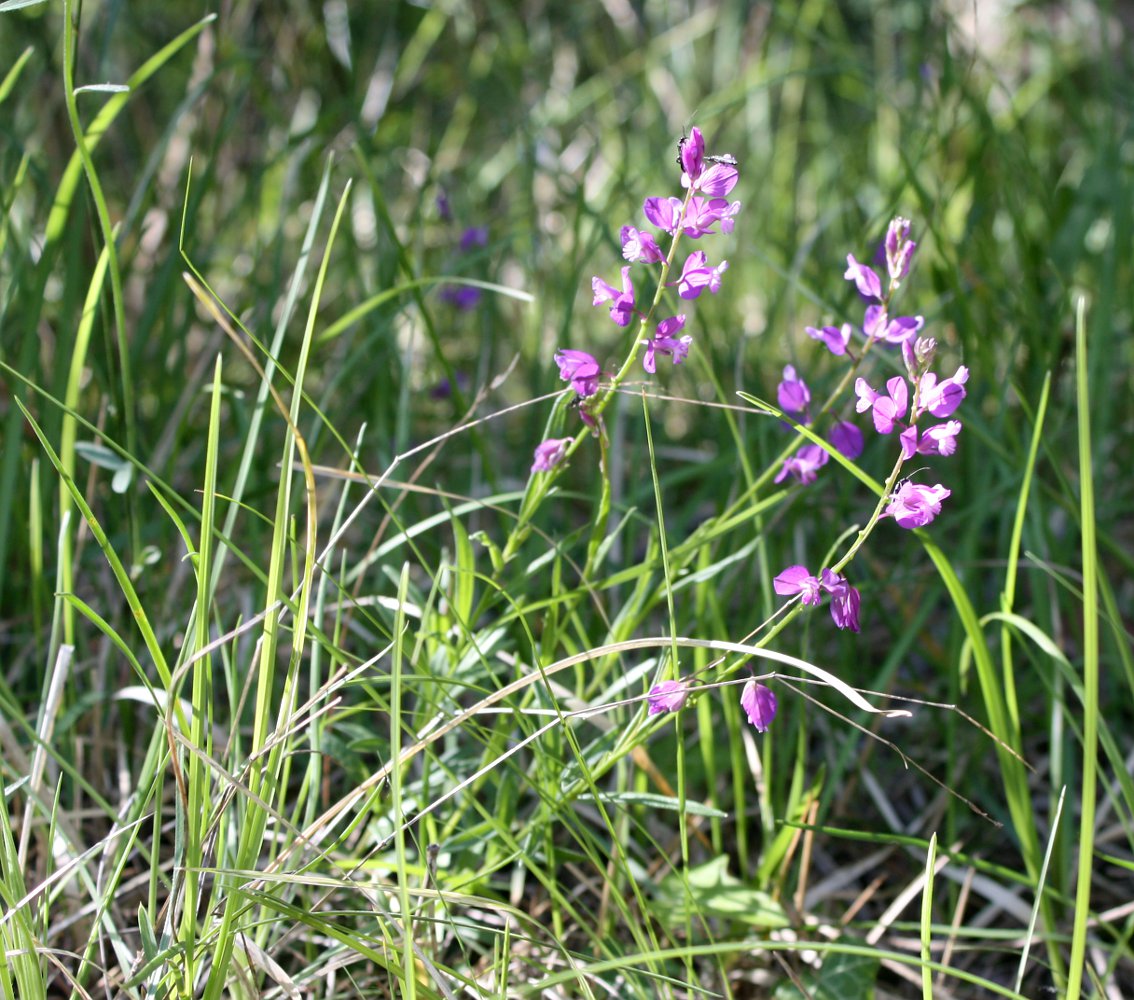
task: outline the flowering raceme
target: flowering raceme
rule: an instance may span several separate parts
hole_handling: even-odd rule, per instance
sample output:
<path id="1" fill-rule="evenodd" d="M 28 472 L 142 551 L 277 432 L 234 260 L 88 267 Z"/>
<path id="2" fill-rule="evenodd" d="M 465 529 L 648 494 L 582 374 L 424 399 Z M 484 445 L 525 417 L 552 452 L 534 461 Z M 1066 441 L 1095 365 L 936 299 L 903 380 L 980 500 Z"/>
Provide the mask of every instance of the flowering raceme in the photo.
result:
<path id="1" fill-rule="evenodd" d="M 792 565 L 781 572 L 773 581 L 775 593 L 785 596 L 799 595 L 802 604 L 818 606 L 824 590 L 832 596 L 831 611 L 833 620 L 838 628 L 859 632 L 860 593 L 856 587 L 851 586 L 845 577 L 828 569 L 823 569 L 818 577 L 814 576 L 803 565 Z"/>

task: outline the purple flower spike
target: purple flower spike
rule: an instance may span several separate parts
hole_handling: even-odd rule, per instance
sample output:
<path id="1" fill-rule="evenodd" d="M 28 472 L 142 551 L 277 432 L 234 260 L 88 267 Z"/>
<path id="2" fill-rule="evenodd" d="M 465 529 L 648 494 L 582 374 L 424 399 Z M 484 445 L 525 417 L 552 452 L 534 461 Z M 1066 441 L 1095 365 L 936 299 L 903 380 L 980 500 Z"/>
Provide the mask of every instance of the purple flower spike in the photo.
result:
<path id="1" fill-rule="evenodd" d="M 773 585 L 775 592 L 782 596 L 792 596 L 800 593 L 802 603 L 809 605 L 819 605 L 821 597 L 821 582 L 819 578 L 811 575 L 805 566 L 799 565 L 794 565 L 787 568 L 774 578 Z"/>
<path id="2" fill-rule="evenodd" d="M 694 181 L 700 177 L 703 169 L 704 141 L 702 131 L 697 127 L 693 127 L 689 136 L 681 141 L 679 149 L 679 160 L 685 174 L 689 181 Z"/>
<path id="3" fill-rule="evenodd" d="M 685 326 L 686 316 L 682 314 L 664 320 L 659 323 L 657 333 L 653 338 L 644 342 L 646 349 L 643 359 L 643 368 L 652 375 L 656 370 L 656 354 L 672 356 L 674 365 L 681 364 L 686 358 L 692 342 L 692 337 L 688 335 L 678 338 L 672 336 Z"/>
<path id="4" fill-rule="evenodd" d="M 852 461 L 856 460 L 862 453 L 864 449 L 864 437 L 862 431 L 853 423 L 843 421 L 835 424 L 831 429 L 829 436 L 830 442 L 843 456 Z"/>
<path id="5" fill-rule="evenodd" d="M 766 732 L 774 719 L 777 709 L 777 700 L 775 694 L 767 686 L 757 683 L 754 679 L 750 679 L 744 686 L 740 699 L 741 705 L 747 715 L 749 722 L 761 733 Z"/>
<path id="6" fill-rule="evenodd" d="M 859 292 L 865 299 L 881 299 L 881 285 L 879 277 L 870 266 L 861 264 L 851 255 L 847 255 L 848 266 L 844 276 L 847 280 L 853 280 Z"/>
<path id="7" fill-rule="evenodd" d="M 653 237 L 644 231 L 640 231 L 631 226 L 624 226 L 621 231 L 622 249 L 622 256 L 629 262 L 643 261 L 649 263 L 655 263 L 664 260 L 664 256 Z"/>
<path id="8" fill-rule="evenodd" d="M 676 233 L 678 221 L 681 217 L 682 201 L 675 197 L 650 197 L 645 200 L 643 208 L 645 216 L 650 223 L 670 234 Z"/>
<path id="9" fill-rule="evenodd" d="M 845 577 L 825 568 L 821 573 L 821 586 L 832 595 L 831 610 L 832 618 L 838 628 L 859 632 L 859 612 L 861 597 L 858 589 L 850 585 Z"/>
<path id="10" fill-rule="evenodd" d="M 790 476 L 796 479 L 803 485 L 809 485 L 816 480 L 818 470 L 829 462 L 829 456 L 825 449 L 813 444 L 808 444 L 803 446 L 792 456 L 786 459 L 782 468 L 773 481 L 777 484 Z"/>
<path id="11" fill-rule="evenodd" d="M 783 369 L 783 379 L 777 386 L 777 399 L 781 410 L 790 413 L 805 413 L 810 403 L 810 390 L 804 381 L 798 378 L 794 366 L 788 365 Z"/>
<path id="12" fill-rule="evenodd" d="M 536 447 L 531 472 L 551 471 L 563 458 L 567 448 L 572 442 L 573 438 L 551 439 L 546 440 Z"/>
<path id="13" fill-rule="evenodd" d="M 553 357 L 559 368 L 561 380 L 570 382 L 572 388 L 581 397 L 587 397 L 596 394 L 601 371 L 597 360 L 586 352 L 569 349 L 562 349 Z"/>
<path id="14" fill-rule="evenodd" d="M 465 311 L 472 309 L 478 304 L 482 296 L 481 289 L 465 285 L 445 285 L 439 293 L 442 300 L 460 310 Z"/>
<path id="15" fill-rule="evenodd" d="M 899 526 L 909 529 L 923 527 L 931 522 L 941 512 L 941 502 L 952 494 L 950 490 L 938 484 L 933 487 L 905 482 L 892 495 L 888 505 L 882 516 L 889 516 L 894 518 Z"/>
<path id="16" fill-rule="evenodd" d="M 597 277 L 592 278 L 593 305 L 597 306 L 605 302 L 611 302 L 610 313 L 611 317 L 618 326 L 625 327 L 629 325 L 634 315 L 635 299 L 634 289 L 630 277 L 630 266 L 625 266 L 621 269 L 623 289 L 621 293 Z"/>
<path id="17" fill-rule="evenodd" d="M 694 251 L 686 259 L 678 285 L 679 296 L 684 299 L 696 299 L 707 288 L 714 294 L 720 289 L 721 276 L 728 267 L 728 261 L 723 261 L 715 268 L 707 266 L 706 254 L 702 251 Z"/>
<path id="18" fill-rule="evenodd" d="M 829 351 L 836 356 L 845 355 L 852 331 L 851 325 L 847 323 L 840 327 L 826 326 L 821 328 L 805 327 L 805 332 L 812 338 L 823 342 Z"/>
<path id="19" fill-rule="evenodd" d="M 648 694 L 648 714 L 653 715 L 680 710 L 685 704 L 688 697 L 688 681 L 682 680 L 667 680 L 661 682 L 653 687 Z"/>

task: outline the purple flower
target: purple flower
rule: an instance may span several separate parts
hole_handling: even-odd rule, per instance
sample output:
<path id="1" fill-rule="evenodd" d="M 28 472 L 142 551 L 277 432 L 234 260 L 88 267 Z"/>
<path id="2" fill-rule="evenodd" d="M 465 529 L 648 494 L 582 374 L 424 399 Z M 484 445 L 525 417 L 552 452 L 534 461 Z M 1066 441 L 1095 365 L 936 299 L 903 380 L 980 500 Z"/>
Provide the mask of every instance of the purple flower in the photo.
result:
<path id="1" fill-rule="evenodd" d="M 850 585 L 845 577 L 825 568 L 821 573 L 822 588 L 832 595 L 831 608 L 832 618 L 838 628 L 859 632 L 859 611 L 861 598 L 858 589 Z"/>
<path id="2" fill-rule="evenodd" d="M 942 424 L 937 424 L 923 431 L 920 438 L 917 426 L 912 426 L 900 435 L 903 460 L 908 460 L 916 453 L 926 455 L 936 454 L 948 457 L 956 451 L 956 438 L 963 426 L 960 421 L 952 420 Z"/>
<path id="3" fill-rule="evenodd" d="M 621 231 L 622 249 L 622 256 L 629 262 L 642 261 L 654 263 L 664 260 L 664 256 L 653 237 L 644 231 L 640 231 L 631 226 L 624 226 Z"/>
<path id="4" fill-rule="evenodd" d="M 864 450 L 864 437 L 862 432 L 855 424 L 845 421 L 834 423 L 828 436 L 831 443 L 843 456 L 852 461 L 858 458 Z"/>
<path id="5" fill-rule="evenodd" d="M 695 180 L 701 175 L 703 168 L 704 140 L 701 130 L 697 127 L 692 127 L 689 137 L 683 137 L 679 145 L 679 162 L 689 182 Z"/>
<path id="6" fill-rule="evenodd" d="M 819 469 L 829 461 L 829 455 L 822 447 L 812 444 L 805 444 L 794 455 L 785 460 L 782 468 L 773 481 L 778 484 L 790 475 L 804 485 L 808 485 L 816 480 Z"/>
<path id="7" fill-rule="evenodd" d="M 599 378 L 601 371 L 597 360 L 588 353 L 571 349 L 560 349 L 553 358 L 559 368 L 561 380 L 570 381 L 572 389 L 581 397 L 587 397 L 597 392 Z"/>
<path id="8" fill-rule="evenodd" d="M 693 339 L 688 335 L 678 338 L 672 335 L 684 327 L 686 316 L 682 314 L 665 319 L 658 324 L 657 334 L 652 338 L 643 342 L 646 348 L 643 360 L 643 368 L 652 375 L 656 370 L 656 354 L 671 355 L 675 365 L 682 363 L 686 358 Z"/>
<path id="9" fill-rule="evenodd" d="M 897 287 L 900 282 L 908 273 L 911 260 L 917 244 L 909 240 L 910 221 L 901 217 L 895 217 L 889 224 L 884 244 L 887 267 L 892 286 Z"/>
<path id="10" fill-rule="evenodd" d="M 805 566 L 799 565 L 794 565 L 787 568 L 774 578 L 773 583 L 775 592 L 782 596 L 788 596 L 800 594 L 802 603 L 809 605 L 819 605 L 821 597 L 821 582 L 819 578 L 811 575 Z"/>
<path id="11" fill-rule="evenodd" d="M 714 294 L 720 289 L 721 276 L 728 267 L 728 261 L 722 261 L 716 268 L 708 267 L 706 255 L 703 251 L 694 251 L 686 259 L 678 285 L 679 296 L 684 299 L 696 299 L 706 287 Z"/>
<path id="12" fill-rule="evenodd" d="M 648 694 L 648 714 L 653 715 L 680 710 L 685 704 L 688 697 L 688 680 L 667 680 L 661 682 L 653 687 Z"/>
<path id="13" fill-rule="evenodd" d="M 931 522 L 941 512 L 941 502 L 950 495 L 952 491 L 939 484 L 933 487 L 907 482 L 901 484 L 892 494 L 888 505 L 882 516 L 894 517 L 899 526 L 909 529 L 923 527 Z"/>
<path id="14" fill-rule="evenodd" d="M 712 226 L 719 221 L 723 213 L 729 209 L 728 201 L 718 198 L 707 200 L 698 196 L 694 196 L 689 199 L 682 225 L 682 230 L 684 234 L 694 239 L 713 234 Z"/>
<path id="15" fill-rule="evenodd" d="M 436 198 L 435 202 L 439 217 L 445 221 L 452 221 L 452 213 L 450 201 L 447 194 L 443 189 L 439 189 Z"/>
<path id="16" fill-rule="evenodd" d="M 749 722 L 761 733 L 766 732 L 774 719 L 777 708 L 777 700 L 775 695 L 767 686 L 757 683 L 755 679 L 751 679 L 744 685 L 740 699 L 741 705 L 747 715 Z"/>
<path id="17" fill-rule="evenodd" d="M 879 339 L 885 337 L 888 327 L 888 314 L 885 306 L 878 304 L 867 306 L 864 312 L 863 329 L 868 339 Z"/>
<path id="18" fill-rule="evenodd" d="M 464 285 L 444 285 L 439 293 L 442 300 L 460 310 L 466 311 L 475 307 L 483 296 L 480 288 Z"/>
<path id="19" fill-rule="evenodd" d="M 890 343 L 901 343 L 912 340 L 924 325 L 924 317 L 920 316 L 906 317 L 895 317 L 889 322 L 883 333 L 879 334 L 880 338 Z"/>
<path id="20" fill-rule="evenodd" d="M 875 427 L 880 434 L 888 434 L 893 432 L 896 423 L 906 415 L 908 404 L 908 390 L 904 379 L 896 375 L 887 381 L 888 396 L 883 396 L 875 392 L 863 378 L 857 378 L 855 385 L 855 391 L 858 398 L 856 409 L 860 413 L 872 408 Z"/>
<path id="21" fill-rule="evenodd" d="M 722 198 L 727 196 L 735 186 L 738 180 L 738 171 L 734 165 L 725 163 L 717 163 L 702 172 L 693 182 L 694 189 L 714 198 Z"/>
<path id="22" fill-rule="evenodd" d="M 825 326 L 821 328 L 805 327 L 805 332 L 814 339 L 822 341 L 829 351 L 836 356 L 845 355 L 852 331 L 850 323 L 845 323 L 841 327 Z"/>
<path id="23" fill-rule="evenodd" d="M 597 306 L 606 302 L 611 302 L 610 313 L 611 317 L 618 326 L 625 327 L 629 325 L 634 314 L 635 302 L 634 288 L 630 278 L 630 266 L 625 266 L 621 269 L 623 289 L 621 293 L 598 277 L 592 278 L 593 305 Z"/>
<path id="24" fill-rule="evenodd" d="M 777 386 L 777 397 L 780 409 L 788 413 L 805 413 L 810 403 L 810 390 L 804 381 L 798 378 L 794 366 L 786 365 L 783 371 L 783 379 Z"/>
<path id="25" fill-rule="evenodd" d="M 649 222 L 668 233 L 672 234 L 676 232 L 678 223 L 681 217 L 682 201 L 675 197 L 651 197 L 646 199 L 643 206 L 644 214 Z"/>
<path id="26" fill-rule="evenodd" d="M 567 448 L 572 442 L 573 438 L 551 439 L 546 440 L 536 447 L 534 454 L 534 461 L 531 467 L 531 473 L 552 470 L 563 458 Z"/>
<path id="27" fill-rule="evenodd" d="M 922 378 L 919 397 L 919 409 L 928 411 L 935 417 L 942 418 L 950 416 L 958 407 L 966 395 L 964 385 L 970 373 L 966 367 L 960 366 L 954 376 L 939 383 L 934 373 L 926 373 Z"/>
<path id="28" fill-rule="evenodd" d="M 868 266 L 859 263 L 853 256 L 848 254 L 847 258 L 848 266 L 844 276 L 847 280 L 853 280 L 860 294 L 865 298 L 881 299 L 881 287 L 880 280 L 874 270 Z"/>
<path id="29" fill-rule="evenodd" d="M 482 247 L 487 245 L 488 235 L 487 227 L 481 226 L 466 228 L 461 237 L 459 244 L 459 248 L 462 252 L 466 252 L 474 247 L 478 246 Z"/>
<path id="30" fill-rule="evenodd" d="M 936 340 L 930 337 L 905 340 L 901 346 L 902 353 L 908 376 L 912 382 L 919 382 L 933 360 L 936 350 Z"/>

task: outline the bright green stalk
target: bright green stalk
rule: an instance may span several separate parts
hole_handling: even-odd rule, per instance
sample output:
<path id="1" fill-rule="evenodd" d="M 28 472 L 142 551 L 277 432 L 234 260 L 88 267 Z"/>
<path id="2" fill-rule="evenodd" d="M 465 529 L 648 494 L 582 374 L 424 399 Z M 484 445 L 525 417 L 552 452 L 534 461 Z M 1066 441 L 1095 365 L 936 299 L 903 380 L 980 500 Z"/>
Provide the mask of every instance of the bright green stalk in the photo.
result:
<path id="1" fill-rule="evenodd" d="M 1079 1000 L 1086 957 L 1086 939 L 1090 914 L 1091 882 L 1093 874 L 1098 745 L 1099 667 L 1098 573 L 1090 411 L 1091 402 L 1086 338 L 1085 299 L 1079 297 L 1076 311 L 1076 353 L 1080 490 L 1080 511 L 1083 593 L 1083 747 L 1077 877 L 1071 951 L 1065 1000 Z"/>

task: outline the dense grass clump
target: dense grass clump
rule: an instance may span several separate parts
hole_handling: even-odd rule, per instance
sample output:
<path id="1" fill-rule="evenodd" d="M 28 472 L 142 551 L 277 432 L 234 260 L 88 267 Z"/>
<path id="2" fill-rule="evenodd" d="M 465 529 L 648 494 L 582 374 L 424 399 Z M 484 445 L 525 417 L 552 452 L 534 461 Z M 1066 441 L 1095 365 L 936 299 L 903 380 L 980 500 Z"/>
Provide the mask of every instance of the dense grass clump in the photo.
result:
<path id="1" fill-rule="evenodd" d="M 892 3 L 465 3 L 136 5 L 0 2 L 0 587 L 4 669 L 0 681 L 0 997 L 41 997 L 1118 997 L 1134 990 L 1134 672 L 1131 508 L 1134 143 L 1129 33 L 1122 8 Z M 964 431 L 899 462 L 899 434 L 931 393 L 926 368 L 964 390 L 917 425 L 956 418 Z M 866 304 L 921 320 L 907 351 L 862 332 Z M 875 255 L 898 218 L 918 245 L 907 275 Z M 707 235 L 689 233 L 690 196 L 720 199 Z M 884 429 L 894 379 L 911 393 L 892 435 Z M 624 252 L 627 224 L 656 239 L 659 251 Z"/>

